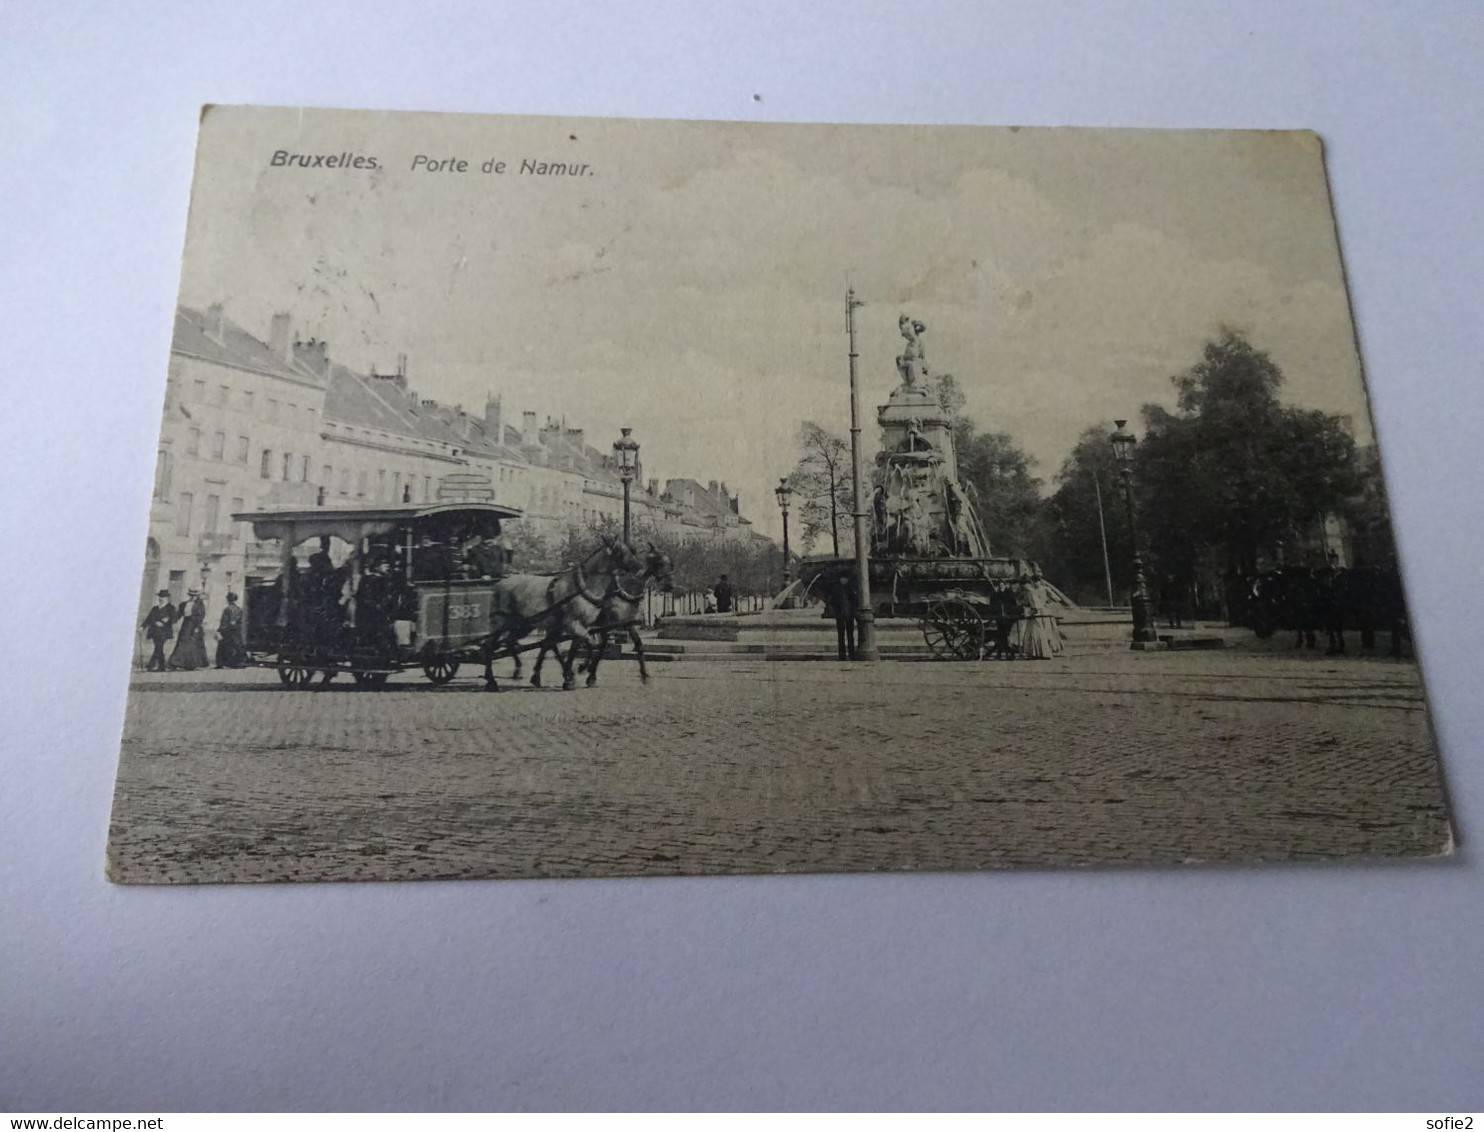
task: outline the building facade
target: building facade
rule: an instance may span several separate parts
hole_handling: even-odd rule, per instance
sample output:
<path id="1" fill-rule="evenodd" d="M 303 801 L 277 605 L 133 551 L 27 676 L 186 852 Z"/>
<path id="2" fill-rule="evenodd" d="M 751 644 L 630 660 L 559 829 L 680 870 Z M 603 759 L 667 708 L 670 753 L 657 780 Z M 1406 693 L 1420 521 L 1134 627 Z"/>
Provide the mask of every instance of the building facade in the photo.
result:
<path id="1" fill-rule="evenodd" d="M 518 424 L 506 420 L 500 397 L 490 397 L 478 415 L 419 396 L 409 382 L 405 356 L 391 374 L 359 374 L 331 359 L 327 342 L 299 339 L 287 314 L 273 315 L 266 339 L 258 339 L 214 306 L 203 312 L 183 307 L 177 311 L 162 421 L 141 595 L 141 608 L 163 587 L 179 602 L 193 586 L 218 596 L 278 570 L 277 548 L 254 541 L 250 525 L 232 520 L 235 513 L 285 506 L 347 506 L 435 501 L 440 480 L 450 474 L 477 474 L 488 480 L 496 501 L 523 510 L 521 524 L 541 537 L 562 540 L 571 529 L 621 523 L 623 490 L 612 452 L 589 444 L 584 429 L 526 411 Z M 630 494 L 634 526 L 681 542 L 761 540 L 724 484 L 686 479 L 644 479 L 642 464 Z"/>

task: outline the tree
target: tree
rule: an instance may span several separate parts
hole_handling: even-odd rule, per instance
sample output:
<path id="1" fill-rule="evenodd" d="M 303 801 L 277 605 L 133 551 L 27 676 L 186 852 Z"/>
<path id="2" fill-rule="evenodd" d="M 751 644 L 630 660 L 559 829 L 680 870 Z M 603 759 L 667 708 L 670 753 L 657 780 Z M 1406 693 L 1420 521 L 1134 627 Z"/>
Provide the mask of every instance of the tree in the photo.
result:
<path id="1" fill-rule="evenodd" d="M 1357 468 L 1358 490 L 1347 503 L 1342 513 L 1350 529 L 1356 564 L 1396 567 L 1397 555 L 1391 523 L 1391 516 L 1377 449 L 1371 445 L 1357 450 Z"/>
<path id="2" fill-rule="evenodd" d="M 974 504 L 994 554 L 1001 556 L 1027 556 L 1035 545 L 1040 506 L 1040 481 L 1029 473 L 1034 462 L 1007 433 L 980 433 L 964 411 L 966 398 L 951 373 L 937 376 L 933 388 L 940 406 L 950 418 L 958 467 L 958 477 Z"/>
<path id="3" fill-rule="evenodd" d="M 954 428 L 959 480 L 974 503 L 994 555 L 1004 557 L 1029 557 L 1032 551 L 1041 503 L 1040 482 L 1030 471 L 1033 461 L 1007 433 L 978 433 L 966 417 Z"/>
<path id="4" fill-rule="evenodd" d="M 1163 572 L 1188 577 L 1207 552 L 1215 552 L 1225 573 L 1251 575 L 1260 557 L 1312 527 L 1325 513 L 1338 512 L 1360 487 L 1354 442 L 1343 417 L 1284 406 L 1277 397 L 1284 375 L 1271 358 L 1231 330 L 1206 344 L 1201 361 L 1171 379 L 1179 394 L 1175 414 L 1155 405 L 1144 406 L 1145 437 L 1136 454 L 1143 532 Z"/>
<path id="5" fill-rule="evenodd" d="M 788 481 L 794 490 L 801 528 L 801 542 L 806 552 L 811 551 L 815 542 L 821 535 L 829 535 L 833 556 L 840 557 L 839 530 L 842 519 L 849 517 L 853 508 L 853 487 L 849 465 L 850 451 L 848 442 L 812 421 L 803 421 L 797 437 L 801 455 Z"/>
<path id="6" fill-rule="evenodd" d="M 1125 512 L 1121 482 L 1109 439 L 1114 427 L 1110 421 L 1086 428 L 1056 476 L 1056 491 L 1042 504 L 1036 560 L 1073 597 L 1088 604 L 1118 603 L 1130 584 L 1132 548 Z M 1108 596 L 1111 577 L 1113 597 Z"/>

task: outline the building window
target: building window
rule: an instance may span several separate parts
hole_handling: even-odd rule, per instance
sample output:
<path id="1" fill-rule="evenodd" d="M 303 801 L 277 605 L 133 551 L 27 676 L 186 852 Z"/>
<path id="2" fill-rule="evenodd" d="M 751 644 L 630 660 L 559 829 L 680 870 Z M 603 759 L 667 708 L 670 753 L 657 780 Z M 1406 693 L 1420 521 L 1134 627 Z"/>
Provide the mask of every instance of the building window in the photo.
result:
<path id="1" fill-rule="evenodd" d="M 194 401 L 198 404 L 204 404 L 206 399 L 204 379 L 195 379 L 192 384 Z"/>
<path id="2" fill-rule="evenodd" d="M 244 391 L 242 395 L 242 411 L 248 415 L 252 414 L 254 407 L 255 395 L 253 391 Z"/>
<path id="3" fill-rule="evenodd" d="M 302 482 L 308 482 L 310 473 L 311 459 L 310 455 L 304 455 L 302 459 L 301 474 L 300 478 Z"/>
<path id="4" fill-rule="evenodd" d="M 238 436 L 237 462 L 244 465 L 247 464 L 249 458 L 250 442 L 249 437 L 245 436 Z"/>
<path id="5" fill-rule="evenodd" d="M 393 475 L 393 502 L 400 502 L 402 494 L 402 472 L 395 472 Z"/>
<path id="6" fill-rule="evenodd" d="M 206 497 L 205 511 L 203 518 L 203 533 L 209 535 L 216 534 L 220 505 L 220 495 L 211 494 Z"/>
<path id="7" fill-rule="evenodd" d="M 188 492 L 181 492 L 176 505 L 176 519 L 175 532 L 177 536 L 186 537 L 190 536 L 191 514 L 193 503 L 193 494 Z"/>
<path id="8" fill-rule="evenodd" d="M 363 470 L 357 474 L 356 485 L 356 493 L 357 497 L 365 497 L 367 492 L 368 473 Z"/>
<path id="9" fill-rule="evenodd" d="M 268 420 L 271 422 L 276 422 L 278 418 L 278 414 L 279 402 L 275 399 L 268 399 Z"/>
<path id="10" fill-rule="evenodd" d="M 260 477 L 263 479 L 271 479 L 271 465 L 272 453 L 270 449 L 266 449 L 262 451 L 260 470 Z"/>
<path id="11" fill-rule="evenodd" d="M 241 497 L 233 497 L 231 500 L 231 511 L 233 515 L 240 513 L 244 511 L 244 499 Z M 240 528 L 243 524 L 238 524 L 237 535 L 245 537 Z"/>
<path id="12" fill-rule="evenodd" d="M 425 476 L 423 483 L 423 502 L 431 502 L 433 497 L 432 480 L 430 476 Z"/>
<path id="13" fill-rule="evenodd" d="M 334 479 L 332 466 L 327 464 L 322 466 L 320 483 L 328 490 L 333 486 Z"/>
<path id="14" fill-rule="evenodd" d="M 340 474 L 339 487 L 339 495 L 344 496 L 348 496 L 350 487 L 351 473 L 350 469 L 342 469 Z"/>
<path id="15" fill-rule="evenodd" d="M 168 449 L 160 448 L 157 455 L 154 498 L 164 501 L 169 501 L 170 492 L 173 457 Z"/>
<path id="16" fill-rule="evenodd" d="M 192 456 L 199 456 L 200 440 L 200 429 L 192 427 L 188 431 L 188 436 L 186 448 L 186 454 Z"/>
<path id="17" fill-rule="evenodd" d="M 230 387 L 226 385 L 220 385 L 218 392 L 217 404 L 224 407 L 228 405 L 230 398 Z"/>
<path id="18" fill-rule="evenodd" d="M 282 470 L 281 479 L 285 482 L 289 482 L 291 478 L 292 460 L 292 454 L 288 452 L 284 452 L 282 459 Z"/>
<path id="19" fill-rule="evenodd" d="M 386 497 L 386 480 L 387 478 L 385 469 L 379 469 L 377 475 L 377 500 L 384 500 Z"/>
<path id="20" fill-rule="evenodd" d="M 316 424 L 316 414 L 313 406 L 307 406 L 305 409 L 307 427 L 311 432 L 315 430 Z"/>
<path id="21" fill-rule="evenodd" d="M 225 432 L 214 432 L 212 443 L 212 459 L 216 461 L 222 461 L 224 458 L 225 442 Z"/>

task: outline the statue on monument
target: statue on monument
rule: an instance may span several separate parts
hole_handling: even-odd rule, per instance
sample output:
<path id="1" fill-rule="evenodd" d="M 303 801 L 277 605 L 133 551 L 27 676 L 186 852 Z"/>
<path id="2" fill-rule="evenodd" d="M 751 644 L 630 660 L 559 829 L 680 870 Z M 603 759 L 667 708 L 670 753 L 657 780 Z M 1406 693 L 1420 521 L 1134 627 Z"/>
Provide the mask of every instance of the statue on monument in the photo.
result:
<path id="1" fill-rule="evenodd" d="M 897 358 L 897 365 L 902 377 L 903 384 L 909 388 L 916 388 L 919 376 L 923 378 L 926 385 L 926 375 L 925 348 L 921 338 L 926 329 L 925 324 L 902 313 L 899 319 L 899 330 L 906 341 L 906 346 L 902 355 Z"/>

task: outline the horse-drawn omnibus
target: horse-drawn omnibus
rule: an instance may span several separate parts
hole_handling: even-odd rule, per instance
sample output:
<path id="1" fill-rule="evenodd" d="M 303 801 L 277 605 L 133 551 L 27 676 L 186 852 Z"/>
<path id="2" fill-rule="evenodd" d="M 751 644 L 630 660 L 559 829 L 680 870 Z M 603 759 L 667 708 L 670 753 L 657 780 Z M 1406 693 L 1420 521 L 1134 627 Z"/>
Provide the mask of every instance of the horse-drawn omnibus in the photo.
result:
<path id="1" fill-rule="evenodd" d="M 509 561 L 500 537 L 502 521 L 520 517 L 520 510 L 486 502 L 451 502 L 330 509 L 269 510 L 234 514 L 234 520 L 251 523 L 255 539 L 278 541 L 281 566 L 277 578 L 249 582 L 245 594 L 245 646 L 249 665 L 276 669 L 284 686 L 307 687 L 318 673 L 327 682 L 343 672 L 364 686 L 379 687 L 394 673 L 419 668 L 435 685 L 450 682 L 463 662 L 480 660 L 490 629 L 494 585 Z M 299 562 L 307 545 L 318 544 L 303 567 Z"/>

